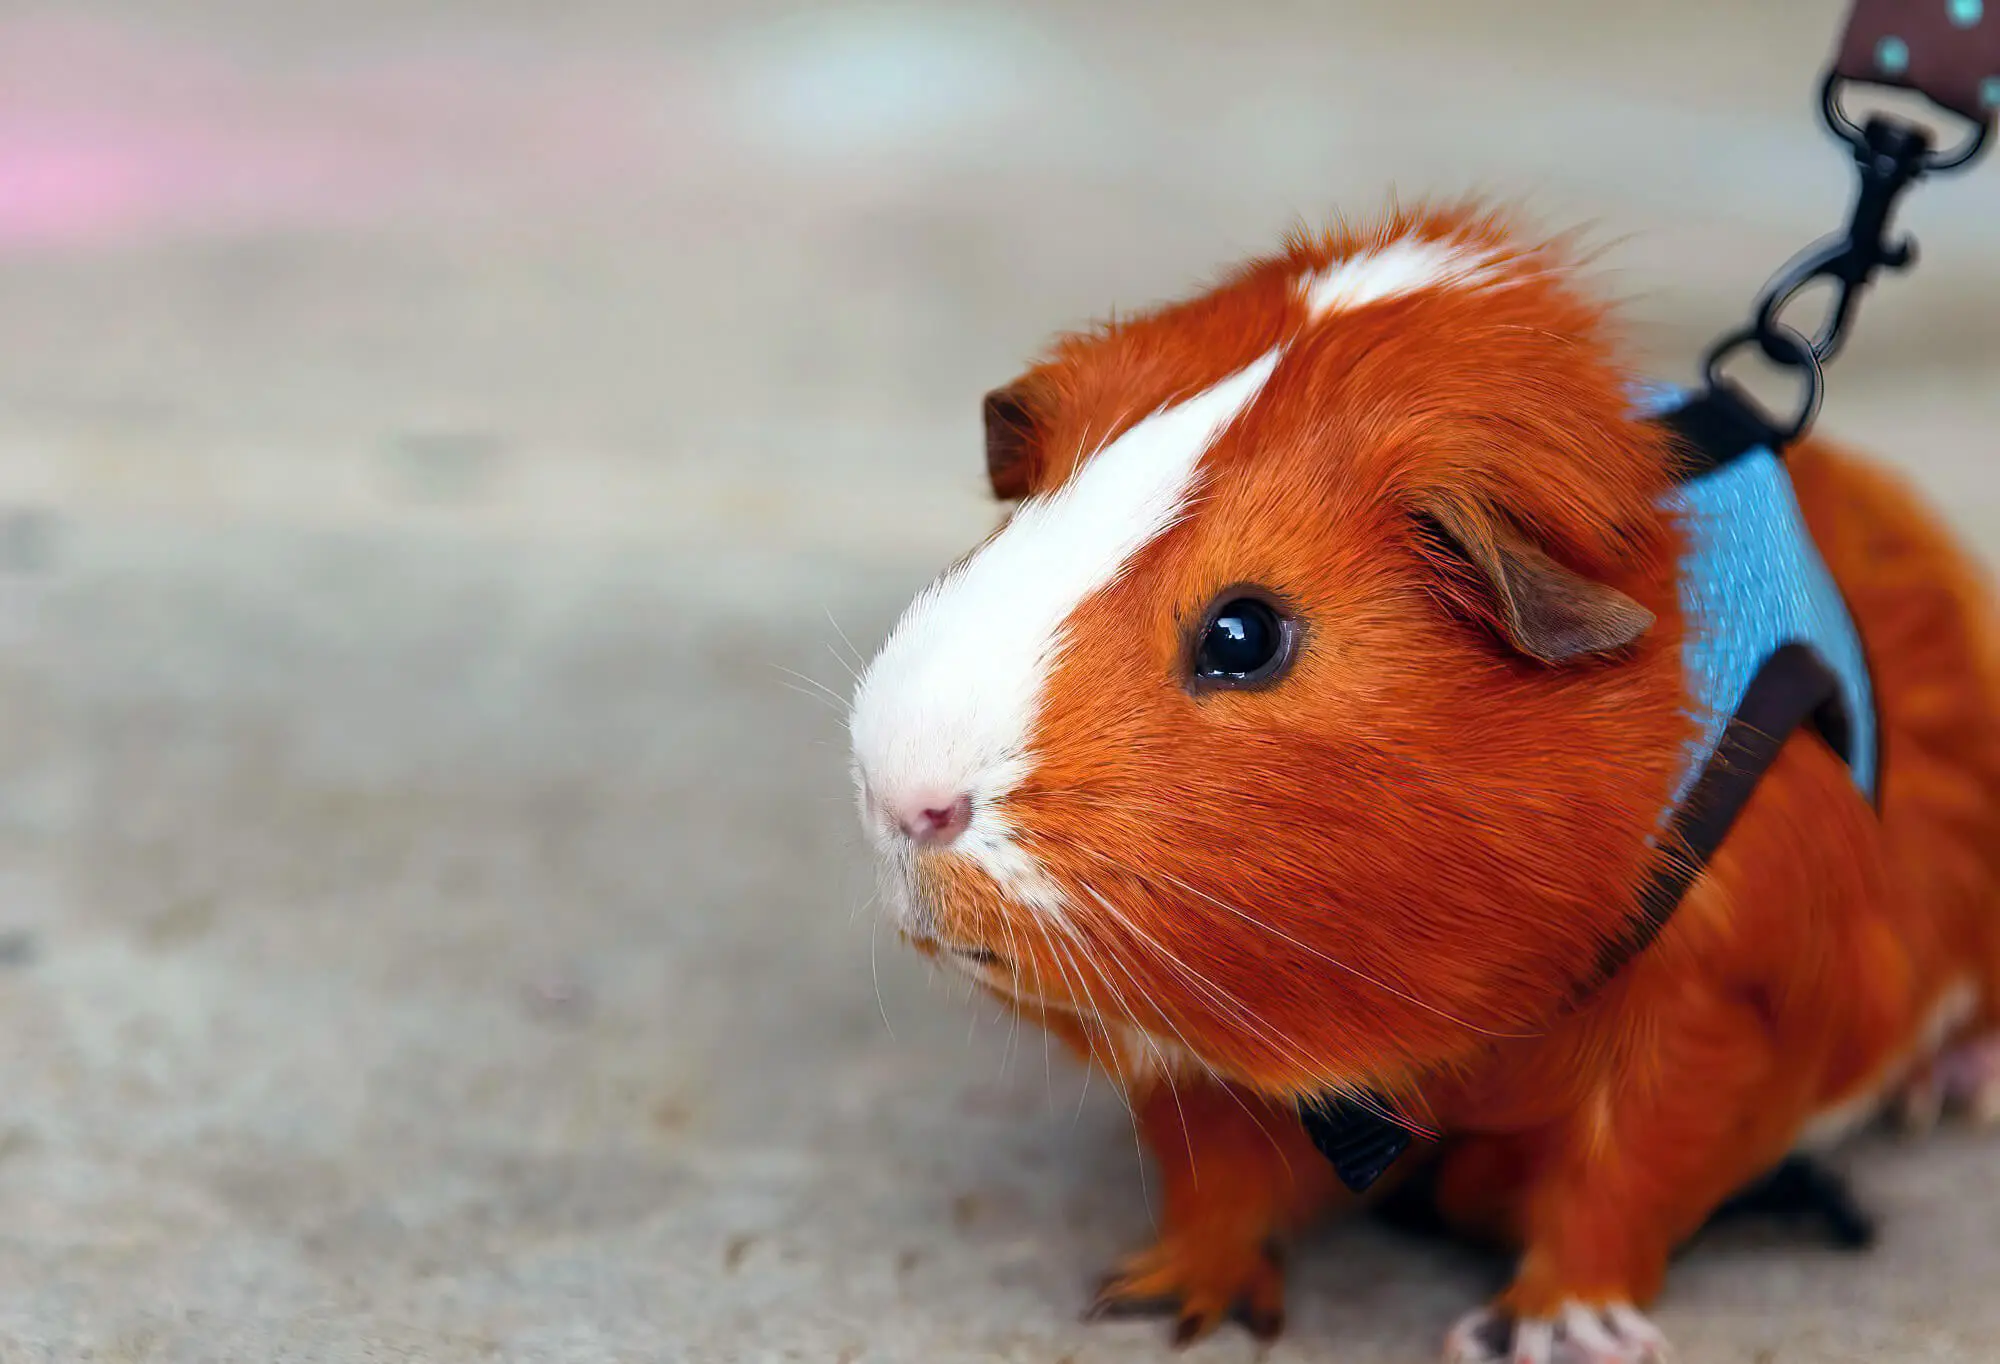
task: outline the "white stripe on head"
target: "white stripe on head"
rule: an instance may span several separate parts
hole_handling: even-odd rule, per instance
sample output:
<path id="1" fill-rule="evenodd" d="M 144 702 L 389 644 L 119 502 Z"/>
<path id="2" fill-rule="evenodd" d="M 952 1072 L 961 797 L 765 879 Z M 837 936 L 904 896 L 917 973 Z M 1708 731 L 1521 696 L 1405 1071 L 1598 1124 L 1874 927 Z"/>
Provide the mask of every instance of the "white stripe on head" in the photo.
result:
<path id="1" fill-rule="evenodd" d="M 1495 250 L 1458 241 L 1404 238 L 1335 262 L 1299 281 L 1310 317 L 1317 321 L 1333 313 L 1438 286 L 1475 287 L 1495 282 L 1500 278 L 1502 262 Z"/>
<path id="2" fill-rule="evenodd" d="M 1061 892 L 1017 844 L 993 806 L 1031 771 L 1030 732 L 1044 685 L 1063 648 L 1065 627 L 1076 607 L 1118 578 L 1135 554 L 1180 519 L 1195 487 L 1200 460 L 1226 428 L 1259 396 L 1279 357 L 1275 349 L 1203 392 L 1145 418 L 1086 460 L 1060 489 L 1025 501 L 995 538 L 913 601 L 858 685 L 850 722 L 857 776 L 878 796 L 913 790 L 961 791 L 972 798 L 974 817 L 951 851 L 968 857 L 1017 902 L 1052 913 L 1062 908 Z M 869 818 L 878 838 L 894 836 Z"/>

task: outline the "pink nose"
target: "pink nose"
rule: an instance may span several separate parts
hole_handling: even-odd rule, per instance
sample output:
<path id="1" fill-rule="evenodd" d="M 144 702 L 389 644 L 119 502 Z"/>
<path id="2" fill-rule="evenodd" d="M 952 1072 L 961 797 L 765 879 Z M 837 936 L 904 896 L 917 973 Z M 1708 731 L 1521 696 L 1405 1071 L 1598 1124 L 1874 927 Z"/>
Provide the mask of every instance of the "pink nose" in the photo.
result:
<path id="1" fill-rule="evenodd" d="M 884 802 L 891 819 L 913 843 L 931 847 L 941 847 L 952 842 L 965 831 L 971 819 L 971 801 L 968 795 L 939 792 L 916 792 Z"/>

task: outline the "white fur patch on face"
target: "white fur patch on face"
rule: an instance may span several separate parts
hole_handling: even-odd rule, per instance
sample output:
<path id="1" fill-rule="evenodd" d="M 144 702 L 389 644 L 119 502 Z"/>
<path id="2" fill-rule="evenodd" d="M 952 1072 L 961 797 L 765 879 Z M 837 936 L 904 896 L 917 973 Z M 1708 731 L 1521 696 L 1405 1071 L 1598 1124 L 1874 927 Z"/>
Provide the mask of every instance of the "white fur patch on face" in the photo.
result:
<path id="1" fill-rule="evenodd" d="M 1062 892 L 1015 841 L 996 804 L 1032 771 L 1031 731 L 1045 682 L 1062 651 L 1065 625 L 1080 604 L 1117 579 L 1134 555 L 1182 516 L 1195 486 L 1200 458 L 1260 393 L 1278 361 L 1275 350 L 1195 396 L 1141 420 L 1082 464 L 1063 487 L 1023 503 L 1003 529 L 978 552 L 917 597 L 862 677 L 849 720 L 864 820 L 883 853 L 900 854 L 899 834 L 872 806 L 906 791 L 963 792 L 973 801 L 971 823 L 944 855 L 968 858 L 1016 902 L 1053 914 L 1062 908 Z"/>
<path id="2" fill-rule="evenodd" d="M 1300 289 L 1311 318 L 1316 321 L 1331 314 L 1434 287 L 1476 287 L 1497 282 L 1503 277 L 1502 262 L 1493 250 L 1460 242 L 1404 238 L 1336 262 L 1300 280 Z"/>

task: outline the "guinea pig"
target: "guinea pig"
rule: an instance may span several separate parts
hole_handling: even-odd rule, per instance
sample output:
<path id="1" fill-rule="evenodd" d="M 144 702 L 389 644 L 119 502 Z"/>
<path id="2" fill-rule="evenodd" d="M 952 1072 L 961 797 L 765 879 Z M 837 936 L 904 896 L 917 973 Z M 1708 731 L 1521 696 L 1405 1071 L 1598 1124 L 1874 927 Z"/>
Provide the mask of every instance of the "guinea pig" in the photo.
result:
<path id="1" fill-rule="evenodd" d="M 1193 298 L 1061 339 L 1019 379 L 986 398 L 987 477 L 1008 510 L 997 530 L 916 597 L 859 681 L 849 717 L 860 815 L 879 859 L 883 903 L 908 941 L 1054 1032 L 1121 1085 L 1164 1186 L 1161 1234 L 1102 1285 L 1099 1310 L 1169 1304 L 1184 1342 L 1234 1318 L 1267 1336 L 1283 1321 L 1278 1246 L 1312 1220 L 1355 1202 L 1300 1121 L 1300 1108 L 1336 1095 L 1380 1110 L 1421 1138 L 1378 1189 L 1421 1170 L 1448 1225 L 1519 1251 L 1512 1284 L 1446 1335 L 1451 1360 L 1651 1361 L 1666 1347 L 1645 1316 L 1674 1250 L 1741 1188 L 1891 1106 L 2000 1116 L 2000 639 L 1983 572 L 1897 479 L 1818 438 L 1765 457 L 1764 514 L 1795 531 L 1866 675 L 1849 693 L 1849 725 L 1812 723 L 1774 737 L 1717 848 L 1696 866 L 1668 816 L 1689 809 L 1689 754 L 1713 750 L 1725 716 L 1693 663 L 1729 639 L 1730 594 L 1698 591 L 1703 530 L 1687 501 L 1688 441 L 1654 415 L 1573 252 L 1478 207 L 1397 211 L 1374 227 L 1299 237 Z M 1648 890 L 1679 877 L 1668 911 L 1647 915 Z M 1865 775 L 1848 728 L 1864 721 L 1872 745 Z"/>

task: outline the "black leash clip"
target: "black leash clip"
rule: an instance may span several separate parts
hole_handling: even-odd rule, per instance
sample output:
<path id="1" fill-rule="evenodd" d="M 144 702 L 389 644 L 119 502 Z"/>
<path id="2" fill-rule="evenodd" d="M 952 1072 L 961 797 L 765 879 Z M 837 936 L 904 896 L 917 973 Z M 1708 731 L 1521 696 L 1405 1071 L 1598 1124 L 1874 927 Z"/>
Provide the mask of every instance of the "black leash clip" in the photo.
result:
<path id="1" fill-rule="evenodd" d="M 1904 271 L 1916 262 L 1916 243 L 1906 235 L 1891 239 L 1890 223 L 1896 203 L 1908 188 L 1930 174 L 1948 172 L 1968 165 L 1984 150 L 1990 125 L 1976 123 L 1974 133 L 1949 155 L 1937 154 L 1930 131 L 1917 124 L 1877 113 L 1858 125 L 1843 110 L 1840 98 L 1848 79 L 1836 73 L 1823 86 L 1822 111 L 1828 128 L 1851 146 L 1858 182 L 1845 231 L 1816 242 L 1780 271 L 1758 296 L 1750 324 L 1721 338 L 1706 355 L 1702 369 L 1708 390 L 1734 403 L 1766 430 L 1774 449 L 1798 440 L 1816 419 L 1824 393 L 1823 366 L 1841 350 L 1861 294 L 1879 271 Z M 1724 364 L 1752 344 L 1775 366 L 1796 371 L 1803 385 L 1802 399 L 1789 423 L 1762 416 L 1758 405 L 1722 376 Z M 1822 321 L 1810 336 L 1783 316 L 1800 294 L 1823 279 L 1833 281 L 1835 291 Z"/>

